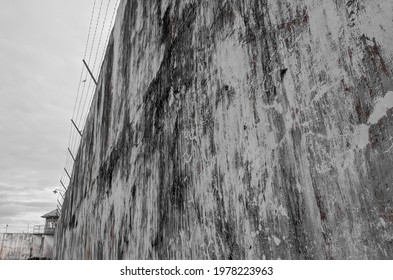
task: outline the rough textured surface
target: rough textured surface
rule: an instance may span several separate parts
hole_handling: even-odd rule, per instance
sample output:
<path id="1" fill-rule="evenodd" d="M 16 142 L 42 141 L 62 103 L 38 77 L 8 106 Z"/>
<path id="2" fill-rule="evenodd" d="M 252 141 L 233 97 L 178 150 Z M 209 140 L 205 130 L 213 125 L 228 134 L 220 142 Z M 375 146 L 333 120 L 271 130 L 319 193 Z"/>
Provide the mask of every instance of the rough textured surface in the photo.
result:
<path id="1" fill-rule="evenodd" d="M 184 1 L 144 1 L 128 0 L 121 3 L 74 168 L 71 183 L 66 195 L 56 236 L 56 258 L 63 259 L 365 259 L 393 259 L 393 67 L 393 1 L 342 0 Z"/>
<path id="2" fill-rule="evenodd" d="M 25 260 L 30 258 L 37 259 L 53 259 L 54 236 L 52 235 L 37 234 L 25 233 L 2 233 L 0 236 L 0 260 Z"/>
<path id="3" fill-rule="evenodd" d="M 2 233 L 0 236 L 0 260 L 25 260 L 29 258 L 31 253 L 30 250 L 32 242 L 32 234 L 16 233 Z"/>

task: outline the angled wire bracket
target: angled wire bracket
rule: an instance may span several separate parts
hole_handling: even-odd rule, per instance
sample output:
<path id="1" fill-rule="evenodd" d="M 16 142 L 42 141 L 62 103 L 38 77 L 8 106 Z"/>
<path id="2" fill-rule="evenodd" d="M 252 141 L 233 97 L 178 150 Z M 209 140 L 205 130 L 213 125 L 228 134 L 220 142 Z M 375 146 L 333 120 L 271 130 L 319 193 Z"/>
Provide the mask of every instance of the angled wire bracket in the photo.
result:
<path id="1" fill-rule="evenodd" d="M 79 129 L 73 120 L 72 118 L 71 121 L 77 131 L 82 138 L 82 131 L 79 130 Z"/>
<path id="2" fill-rule="evenodd" d="M 66 192 L 67 190 L 67 189 L 61 179 L 60 182 L 63 187 Z"/>
<path id="3" fill-rule="evenodd" d="M 64 195 L 59 191 L 58 192 L 61 196 L 63 200 L 65 199 Z"/>
<path id="4" fill-rule="evenodd" d="M 70 180 L 71 178 L 71 177 L 68 172 L 66 168 L 64 168 L 64 169 L 66 173 L 69 178 Z"/>
<path id="5" fill-rule="evenodd" d="M 90 75 L 95 84 L 97 85 L 97 82 L 91 71 L 88 66 L 85 60 L 84 59 L 82 60 Z"/>
<path id="6" fill-rule="evenodd" d="M 75 161 L 75 158 L 70 149 L 69 147 L 68 150 L 73 160 Z"/>

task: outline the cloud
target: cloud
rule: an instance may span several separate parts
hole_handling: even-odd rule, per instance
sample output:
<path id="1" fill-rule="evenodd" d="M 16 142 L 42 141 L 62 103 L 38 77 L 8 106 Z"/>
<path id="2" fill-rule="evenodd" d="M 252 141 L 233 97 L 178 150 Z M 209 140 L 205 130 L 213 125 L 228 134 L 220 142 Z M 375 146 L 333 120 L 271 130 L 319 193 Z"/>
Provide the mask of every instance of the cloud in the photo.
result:
<path id="1" fill-rule="evenodd" d="M 52 202 L 42 201 L 1 201 L 0 210 L 0 216 L 4 216 L 11 215 L 17 216 L 21 214 L 25 215 L 26 213 L 31 212 L 38 212 L 44 214 L 47 212 L 51 211 L 54 205 Z"/>
<path id="2" fill-rule="evenodd" d="M 28 224 L 42 224 L 43 221 L 40 217 L 44 214 L 56 208 L 56 200 L 51 188 L 35 188 L 23 187 L 19 185 L 14 186 L 0 183 L 0 225 L 4 224 L 23 227 Z M 0 231 L 2 230 L 0 226 Z"/>
<path id="3" fill-rule="evenodd" d="M 28 224 L 32 225 L 37 224 L 41 224 L 45 221 L 40 217 L 44 214 L 51 211 L 56 208 L 56 204 L 52 202 L 48 201 L 4 201 L 0 200 L 0 225 L 8 224 L 8 225 L 24 227 Z"/>

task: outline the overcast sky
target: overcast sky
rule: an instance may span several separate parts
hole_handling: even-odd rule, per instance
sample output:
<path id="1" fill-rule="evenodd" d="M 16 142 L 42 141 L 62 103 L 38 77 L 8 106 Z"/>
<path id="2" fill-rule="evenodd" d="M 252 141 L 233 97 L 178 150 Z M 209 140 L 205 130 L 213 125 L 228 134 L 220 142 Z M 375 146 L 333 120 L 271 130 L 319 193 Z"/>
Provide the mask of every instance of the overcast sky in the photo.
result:
<path id="1" fill-rule="evenodd" d="M 0 232 L 4 232 L 5 224 L 9 225 L 8 231 L 38 224 L 42 224 L 44 220 L 40 216 L 56 208 L 56 195 L 52 192 L 56 188 L 61 188 L 59 182 L 65 164 L 70 128 L 70 119 L 72 115 L 81 73 L 82 60 L 88 35 L 89 25 L 94 2 L 96 2 L 92 31 L 99 21 L 95 44 L 98 44 L 101 27 L 106 17 L 104 33 L 101 42 L 103 46 L 116 0 L 0 0 L 0 181 Z M 98 19 L 100 5 L 102 10 L 100 17 L 102 23 Z"/>

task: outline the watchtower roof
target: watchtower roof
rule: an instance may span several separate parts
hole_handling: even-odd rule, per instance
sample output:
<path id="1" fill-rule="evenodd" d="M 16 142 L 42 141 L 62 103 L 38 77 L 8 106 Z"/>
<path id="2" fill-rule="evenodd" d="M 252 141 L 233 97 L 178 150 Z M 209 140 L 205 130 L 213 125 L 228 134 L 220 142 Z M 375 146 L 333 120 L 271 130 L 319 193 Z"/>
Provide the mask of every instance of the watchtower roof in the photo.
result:
<path id="1" fill-rule="evenodd" d="M 52 212 L 47 213 L 40 217 L 45 218 L 55 218 L 59 217 L 58 210 L 56 209 L 54 210 L 50 211 Z"/>

